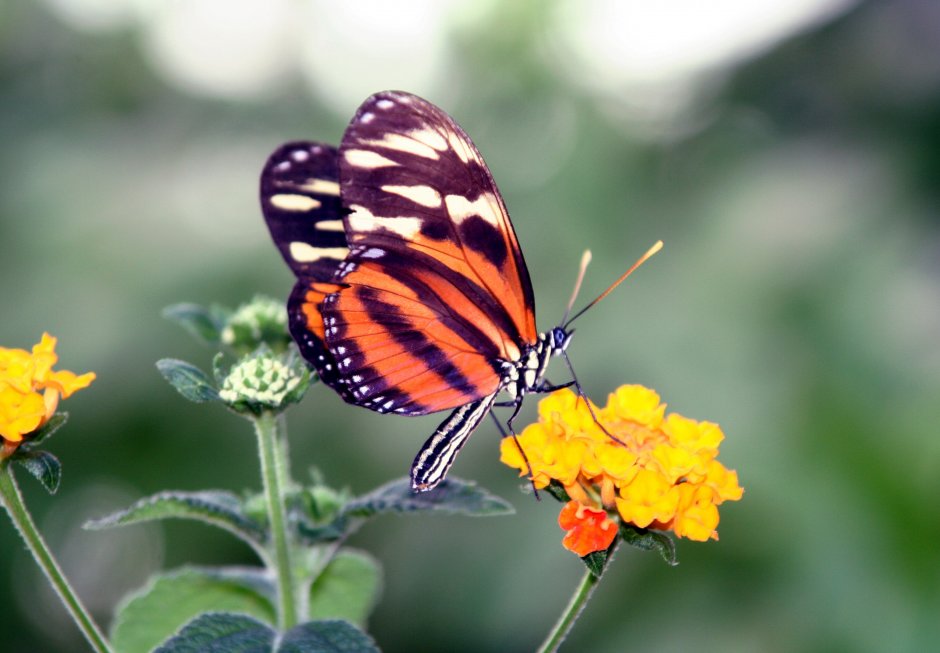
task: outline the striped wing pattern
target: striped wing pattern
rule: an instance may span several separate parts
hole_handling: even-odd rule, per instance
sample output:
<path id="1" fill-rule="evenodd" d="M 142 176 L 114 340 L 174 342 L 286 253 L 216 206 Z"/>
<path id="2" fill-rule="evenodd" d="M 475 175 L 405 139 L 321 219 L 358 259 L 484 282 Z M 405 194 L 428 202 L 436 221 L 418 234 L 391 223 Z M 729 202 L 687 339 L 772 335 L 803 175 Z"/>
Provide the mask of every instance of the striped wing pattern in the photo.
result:
<path id="1" fill-rule="evenodd" d="M 505 207 L 490 174 L 472 142 L 446 113 L 414 95 L 387 91 L 370 97 L 360 108 L 346 132 L 339 150 L 340 181 L 350 253 L 334 279 L 345 287 L 327 298 L 323 306 L 326 343 L 335 356 L 355 402 L 379 411 L 415 415 L 459 407 L 497 392 L 501 379 L 501 362 L 518 360 L 523 346 L 537 340 L 531 282 Z"/>
<path id="2" fill-rule="evenodd" d="M 507 383 L 518 383 L 518 369 L 532 363 L 537 341 L 531 283 L 508 213 L 483 159 L 467 135 L 446 113 L 417 96 L 393 91 L 375 94 L 362 104 L 337 148 L 313 142 L 288 142 L 271 155 L 261 175 L 261 205 L 273 239 L 298 280 L 288 302 L 291 332 L 305 358 L 315 367 L 321 379 L 348 402 L 378 411 L 414 415 L 456 408 L 422 447 L 412 466 L 412 486 L 418 490 L 429 490 L 443 479 L 461 447 L 492 406 L 500 389 Z"/>
<path id="3" fill-rule="evenodd" d="M 298 279 L 288 302 L 290 330 L 304 357 L 315 366 L 321 379 L 348 400 L 352 399 L 340 377 L 337 362 L 325 343 L 323 322 L 320 311 L 324 297 L 339 288 L 332 281 L 337 269 L 348 254 L 339 186 L 338 153 L 335 147 L 313 142 L 299 141 L 284 144 L 270 156 L 262 172 L 260 194 L 263 213 L 271 235 L 282 256 Z"/>

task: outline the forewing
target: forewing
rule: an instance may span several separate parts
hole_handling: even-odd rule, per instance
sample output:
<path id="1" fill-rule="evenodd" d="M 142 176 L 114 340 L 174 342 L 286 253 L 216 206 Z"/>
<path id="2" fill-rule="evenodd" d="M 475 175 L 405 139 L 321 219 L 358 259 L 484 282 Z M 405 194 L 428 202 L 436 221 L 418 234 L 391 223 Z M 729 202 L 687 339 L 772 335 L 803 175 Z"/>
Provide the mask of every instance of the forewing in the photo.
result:
<path id="1" fill-rule="evenodd" d="M 364 101 L 347 130 L 341 143 L 339 164 L 343 203 L 351 213 L 345 217 L 352 263 L 366 265 L 379 261 L 391 277 L 403 277 L 413 268 L 434 276 L 440 284 L 447 286 L 444 302 L 477 307 L 484 312 L 492 346 L 503 360 L 516 360 L 521 346 L 536 341 L 533 295 L 529 276 L 502 198 L 479 152 L 461 128 L 442 110 L 416 96 L 400 92 L 382 92 Z"/>

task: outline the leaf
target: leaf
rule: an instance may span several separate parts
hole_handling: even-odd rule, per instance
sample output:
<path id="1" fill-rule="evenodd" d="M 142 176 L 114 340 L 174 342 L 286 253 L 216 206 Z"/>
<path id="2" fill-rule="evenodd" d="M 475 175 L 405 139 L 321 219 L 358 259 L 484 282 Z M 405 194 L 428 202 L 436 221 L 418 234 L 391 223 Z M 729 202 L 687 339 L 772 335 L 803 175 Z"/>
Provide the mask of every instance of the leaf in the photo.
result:
<path id="1" fill-rule="evenodd" d="M 156 365 L 161 374 L 184 398 L 197 403 L 219 400 L 218 392 L 211 382 L 207 375 L 198 368 L 184 361 L 173 359 L 161 359 Z"/>
<path id="2" fill-rule="evenodd" d="M 115 650 L 125 653 L 146 653 L 188 624 L 178 637 L 166 643 L 160 650 L 173 651 L 207 650 L 230 651 L 271 649 L 237 648 L 236 643 L 244 641 L 234 635 L 248 628 L 246 624 L 237 628 L 225 627 L 210 620 L 206 626 L 186 630 L 195 625 L 194 618 L 205 612 L 237 612 L 254 617 L 260 621 L 241 617 L 257 625 L 255 629 L 270 630 L 264 623 L 274 623 L 276 619 L 272 600 L 273 582 L 265 572 L 254 569 L 229 568 L 211 569 L 185 568 L 174 572 L 153 576 L 145 588 L 128 598 L 118 607 L 111 634 Z M 198 641 L 209 642 L 227 632 L 234 637 L 233 648 L 201 649 L 184 647 Z M 178 648 L 165 648 L 171 645 Z"/>
<path id="3" fill-rule="evenodd" d="M 664 532 L 640 528 L 627 524 L 622 524 L 619 532 L 625 543 L 643 550 L 648 550 L 658 551 L 666 563 L 672 566 L 678 565 L 676 548 L 674 540 Z"/>
<path id="4" fill-rule="evenodd" d="M 30 447 L 35 447 L 47 439 L 68 421 L 68 412 L 57 412 L 51 417 L 37 430 L 30 435 L 28 445 Z"/>
<path id="5" fill-rule="evenodd" d="M 511 514 L 515 511 L 509 503 L 470 482 L 454 478 L 447 479 L 434 489 L 426 492 L 416 493 L 411 490 L 411 481 L 407 477 L 386 484 L 367 494 L 352 500 L 345 505 L 341 514 L 359 517 L 369 517 L 384 513 L 434 512 L 444 514 L 461 514 L 473 516 L 485 516 Z"/>
<path id="6" fill-rule="evenodd" d="M 219 343 L 225 319 L 219 319 L 218 310 L 213 311 L 199 305 L 190 303 L 181 303 L 166 307 L 162 312 L 163 317 L 176 323 L 198 339 L 209 344 Z"/>
<path id="7" fill-rule="evenodd" d="M 212 613 L 201 615 L 189 623 L 176 635 L 157 648 L 153 653 L 272 653 L 276 632 L 269 626 L 245 615 L 226 613 Z"/>
<path id="8" fill-rule="evenodd" d="M 325 620 L 308 622 L 295 627 L 286 633 L 275 653 L 381 653 L 374 642 L 368 635 L 351 624 L 341 620 Z"/>
<path id="9" fill-rule="evenodd" d="M 371 555 L 349 549 L 342 549 L 312 583 L 310 591 L 309 619 L 341 618 L 361 626 L 365 624 L 367 618 L 375 604 L 381 589 L 381 566 Z"/>
<path id="10" fill-rule="evenodd" d="M 87 522 L 84 527 L 91 530 L 99 530 L 148 521 L 171 518 L 192 519 L 225 529 L 243 540 L 264 556 L 264 545 L 268 536 L 266 527 L 246 514 L 240 498 L 229 492 L 214 490 L 196 492 L 165 491 L 140 500 L 124 510 L 120 510 L 98 519 Z"/>
<path id="11" fill-rule="evenodd" d="M 30 474 L 35 477 L 50 494 L 55 494 L 61 481 L 61 464 L 57 457 L 47 451 L 25 449 L 14 453 L 14 460 Z"/>
<path id="12" fill-rule="evenodd" d="M 608 550 L 599 551 L 593 552 L 581 558 L 587 567 L 591 574 L 597 578 L 600 578 L 606 565 L 608 558 Z"/>
<path id="13" fill-rule="evenodd" d="M 552 480 L 550 484 L 545 489 L 550 495 L 560 502 L 565 503 L 569 502 L 571 500 L 563 485 L 556 480 Z"/>

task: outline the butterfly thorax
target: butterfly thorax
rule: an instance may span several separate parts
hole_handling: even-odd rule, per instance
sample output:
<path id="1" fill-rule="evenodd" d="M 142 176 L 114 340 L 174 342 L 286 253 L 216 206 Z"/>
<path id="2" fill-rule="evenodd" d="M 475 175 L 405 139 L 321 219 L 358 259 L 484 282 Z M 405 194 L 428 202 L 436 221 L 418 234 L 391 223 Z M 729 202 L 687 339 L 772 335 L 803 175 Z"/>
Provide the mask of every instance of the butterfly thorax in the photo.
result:
<path id="1" fill-rule="evenodd" d="M 539 333 L 536 342 L 525 346 L 522 350 L 520 357 L 514 361 L 503 361 L 501 388 L 505 390 L 513 401 L 519 400 L 530 392 L 537 392 L 542 389 L 543 381 L 550 359 L 554 356 L 561 355 L 567 347 L 573 334 L 560 326 L 548 332 Z"/>

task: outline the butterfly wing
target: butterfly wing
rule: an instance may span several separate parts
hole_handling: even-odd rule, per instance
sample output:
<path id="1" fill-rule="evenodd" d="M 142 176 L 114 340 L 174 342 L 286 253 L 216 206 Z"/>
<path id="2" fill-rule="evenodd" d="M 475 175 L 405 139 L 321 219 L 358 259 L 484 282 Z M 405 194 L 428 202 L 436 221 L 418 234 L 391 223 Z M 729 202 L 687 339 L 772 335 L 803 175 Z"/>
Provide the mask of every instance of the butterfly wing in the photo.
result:
<path id="1" fill-rule="evenodd" d="M 497 392 L 502 374 L 501 362 L 518 360 L 522 346 L 536 341 L 533 295 L 528 273 L 503 201 L 478 151 L 460 127 L 445 112 L 415 96 L 393 91 L 374 95 L 361 106 L 345 134 L 338 155 L 343 204 L 350 213 L 344 217 L 350 252 L 334 279 L 344 287 L 328 296 L 323 305 L 326 345 L 338 361 L 341 380 L 358 403 L 383 412 L 421 414 L 462 406 Z"/>
<path id="2" fill-rule="evenodd" d="M 298 279 L 288 302 L 290 330 L 304 357 L 313 364 L 322 380 L 346 398 L 347 386 L 341 383 L 335 358 L 325 344 L 323 322 L 320 311 L 324 297 L 338 288 L 332 281 L 337 269 L 348 253 L 339 188 L 338 152 L 334 147 L 318 143 L 300 141 L 283 144 L 271 155 L 263 169 L 260 184 L 260 200 L 267 225 L 274 241 L 286 262 Z"/>

